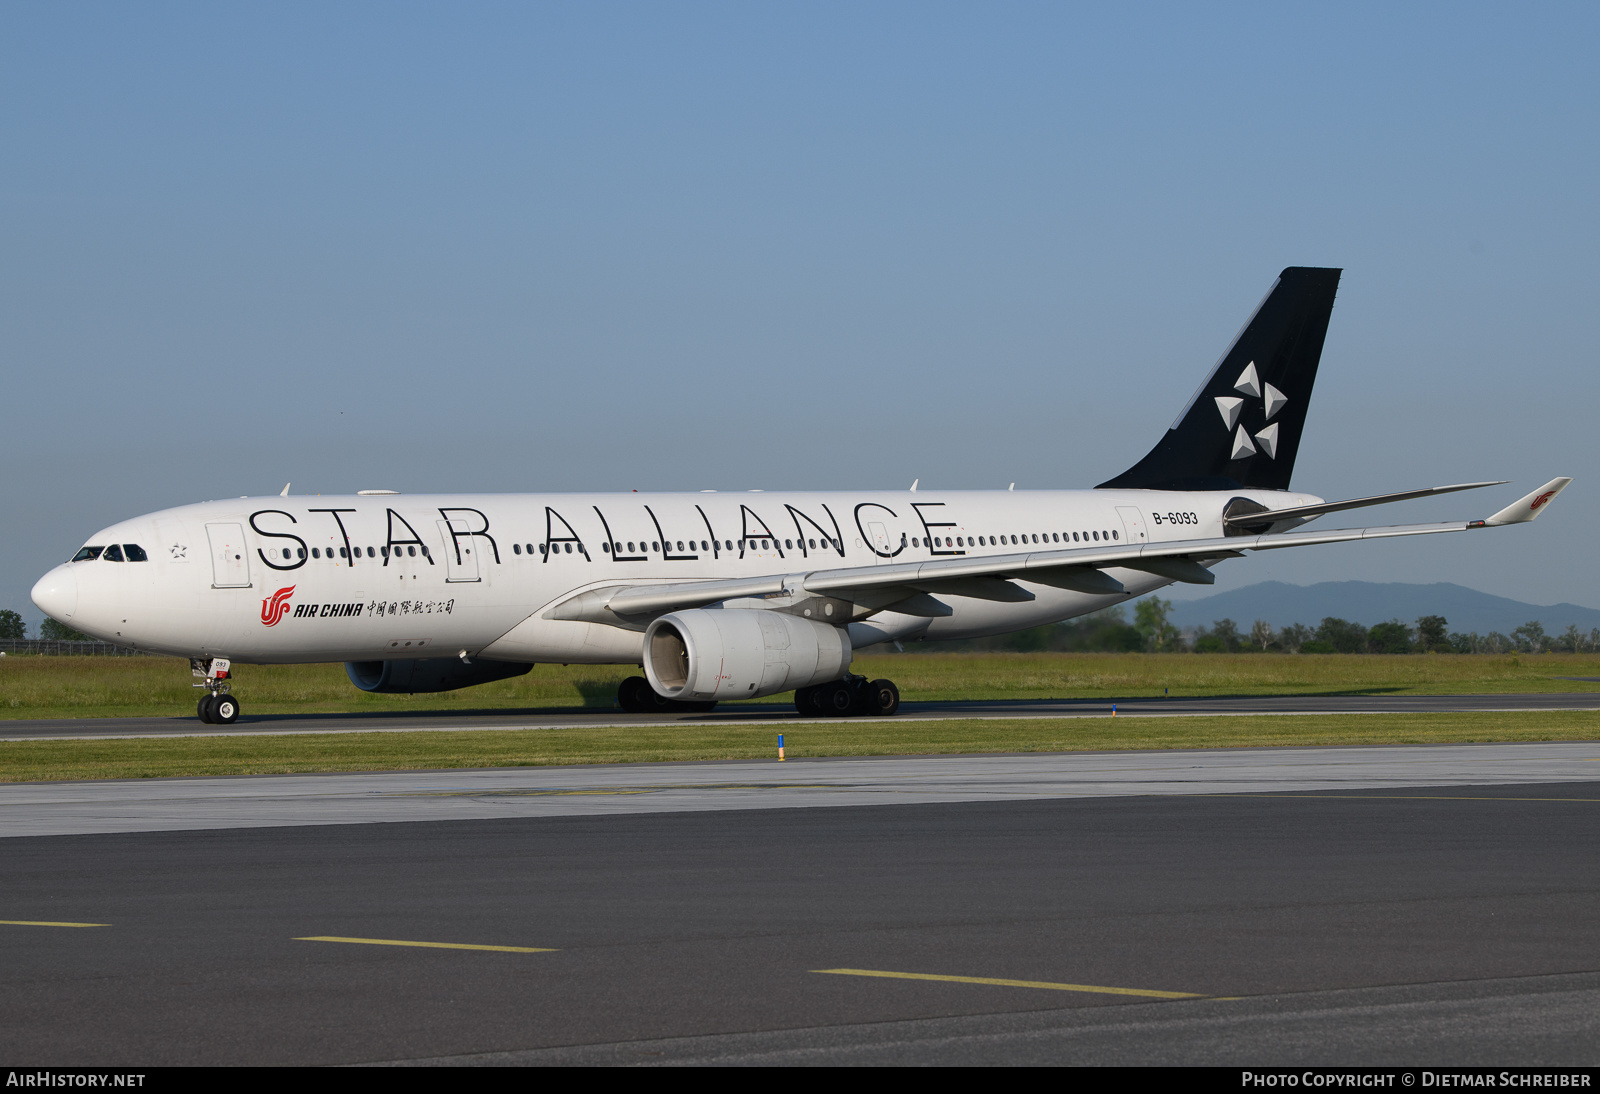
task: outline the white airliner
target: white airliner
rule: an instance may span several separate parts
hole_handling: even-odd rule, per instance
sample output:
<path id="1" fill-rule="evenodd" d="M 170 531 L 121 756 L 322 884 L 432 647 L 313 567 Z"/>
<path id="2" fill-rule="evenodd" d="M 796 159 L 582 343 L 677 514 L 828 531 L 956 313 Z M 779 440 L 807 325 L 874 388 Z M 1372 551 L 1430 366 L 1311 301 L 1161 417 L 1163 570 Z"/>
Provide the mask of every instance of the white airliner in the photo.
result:
<path id="1" fill-rule="evenodd" d="M 403 495 L 379 489 L 348 496 L 244 498 L 183 506 L 113 524 L 35 584 L 31 598 L 44 613 L 87 634 L 128 647 L 188 657 L 205 690 L 198 712 L 204 722 L 232 723 L 241 707 L 229 690 L 231 663 L 343 662 L 355 686 L 377 692 L 434 692 L 520 675 L 537 662 L 643 665 L 620 689 L 619 702 L 630 711 L 691 709 L 790 691 L 806 713 L 889 714 L 899 706 L 894 683 L 850 674 L 853 650 L 884 641 L 993 635 L 1079 616 L 1177 582 L 1212 583 L 1212 565 L 1253 550 L 1458 531 L 1531 521 L 1571 480 L 1559 477 L 1484 520 L 1322 531 L 1292 530 L 1325 513 L 1498 483 L 1460 484 L 1331 503 L 1288 488 L 1341 270 L 1289 267 L 1158 445 L 1133 468 L 1091 490 L 897 492 L 488 495 Z"/>

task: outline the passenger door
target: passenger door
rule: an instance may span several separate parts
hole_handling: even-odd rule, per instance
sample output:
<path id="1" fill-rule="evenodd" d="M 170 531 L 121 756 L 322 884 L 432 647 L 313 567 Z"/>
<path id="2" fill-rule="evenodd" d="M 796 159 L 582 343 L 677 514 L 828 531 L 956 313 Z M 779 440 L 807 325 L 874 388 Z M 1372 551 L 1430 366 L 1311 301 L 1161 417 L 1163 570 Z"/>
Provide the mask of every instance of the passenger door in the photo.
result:
<path id="1" fill-rule="evenodd" d="M 877 522 L 869 522 L 867 526 L 872 542 L 876 564 L 890 561 L 894 553 L 894 548 L 885 524 Z"/>
<path id="2" fill-rule="evenodd" d="M 477 540 L 469 531 L 469 524 L 463 520 L 438 520 L 437 524 L 443 539 L 446 564 L 446 583 L 465 582 L 476 582 L 481 580 L 477 553 Z"/>
<path id="3" fill-rule="evenodd" d="M 213 569 L 213 588 L 246 588 L 251 586 L 248 557 L 242 525 L 235 523 L 207 523 L 205 527 L 210 547 Z"/>
<path id="4" fill-rule="evenodd" d="M 1124 534 L 1127 543 L 1134 545 L 1149 543 L 1147 532 L 1141 512 L 1138 508 L 1127 506 L 1118 506 L 1117 511 L 1122 520 Z"/>

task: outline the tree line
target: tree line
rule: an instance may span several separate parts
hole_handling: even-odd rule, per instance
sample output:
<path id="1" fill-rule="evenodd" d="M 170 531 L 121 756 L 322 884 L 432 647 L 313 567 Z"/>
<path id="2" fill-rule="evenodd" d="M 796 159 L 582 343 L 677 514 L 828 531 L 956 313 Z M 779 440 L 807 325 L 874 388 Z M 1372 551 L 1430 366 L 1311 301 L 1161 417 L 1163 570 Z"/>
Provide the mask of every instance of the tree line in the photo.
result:
<path id="1" fill-rule="evenodd" d="M 1467 654 L 1486 653 L 1593 652 L 1600 649 L 1600 628 L 1583 632 L 1574 624 L 1558 635 L 1549 635 L 1539 621 L 1529 621 L 1506 635 L 1451 632 L 1444 616 L 1426 615 L 1409 624 L 1395 618 L 1370 627 L 1335 617 L 1326 617 L 1315 627 L 1298 623 L 1277 629 L 1265 620 L 1256 620 L 1247 631 L 1232 619 L 1221 619 L 1186 633 L 1170 622 L 1172 602 L 1150 596 L 1136 603 L 1131 623 L 1120 605 L 1069 621 L 983 639 L 928 642 L 920 644 L 926 650 L 1038 652 L 1355 653 L 1398 654 L 1421 653 Z"/>
<path id="2" fill-rule="evenodd" d="M 62 641 L 92 641 L 91 637 L 47 617 L 40 627 L 39 639 Z M 26 639 L 26 623 L 20 614 L 10 609 L 0 609 L 0 639 Z"/>

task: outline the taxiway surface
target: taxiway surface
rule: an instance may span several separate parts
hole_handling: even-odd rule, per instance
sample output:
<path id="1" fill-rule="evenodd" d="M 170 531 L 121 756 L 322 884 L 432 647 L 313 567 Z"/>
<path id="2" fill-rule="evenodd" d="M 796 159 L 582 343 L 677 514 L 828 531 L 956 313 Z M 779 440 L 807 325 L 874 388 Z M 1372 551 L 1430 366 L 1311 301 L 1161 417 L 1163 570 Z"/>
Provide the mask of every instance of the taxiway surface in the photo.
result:
<path id="1" fill-rule="evenodd" d="M 633 764 L 0 784 L 0 846 L 6 838 L 236 828 L 484 820 L 739 810 L 777 810 L 1098 797 L 1203 795 L 1309 791 L 1360 792 L 1393 787 L 1450 787 L 1563 782 L 1600 778 L 1600 746 L 1593 742 L 1524 743 L 1323 748 L 1283 748 L 869 757 Z"/>
<path id="2" fill-rule="evenodd" d="M 612 710 L 573 708 L 549 710 L 250 715 L 247 695 L 242 698 L 246 713 L 231 726 L 206 726 L 193 717 L 99 718 L 0 721 L 0 740 L 108 737 L 520 729 L 619 726 L 670 721 L 751 724 L 817 721 L 799 716 L 791 705 L 730 703 L 710 713 L 632 715 Z M 1462 695 L 1317 695 L 1144 698 L 1109 700 L 1083 699 L 905 702 L 890 720 L 1038 718 L 1092 718 L 1109 716 L 1114 706 L 1121 716 L 1261 715 L 1389 713 L 1454 713 L 1500 711 L 1600 710 L 1600 691 Z"/>

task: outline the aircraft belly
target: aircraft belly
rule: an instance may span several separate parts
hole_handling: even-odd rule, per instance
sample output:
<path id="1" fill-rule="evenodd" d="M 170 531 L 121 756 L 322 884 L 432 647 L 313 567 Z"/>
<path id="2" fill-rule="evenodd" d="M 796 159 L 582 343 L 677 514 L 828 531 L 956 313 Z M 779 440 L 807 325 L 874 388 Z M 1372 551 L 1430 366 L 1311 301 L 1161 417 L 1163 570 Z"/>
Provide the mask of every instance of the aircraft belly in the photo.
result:
<path id="1" fill-rule="evenodd" d="M 497 660 L 593 664 L 638 663 L 642 657 L 643 632 L 601 624 L 566 620 L 547 620 L 536 615 L 527 618 L 481 651 L 484 657 Z"/>

